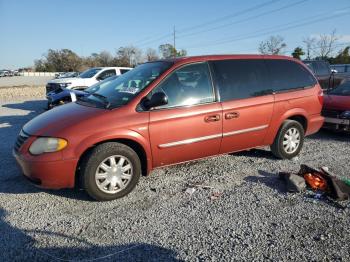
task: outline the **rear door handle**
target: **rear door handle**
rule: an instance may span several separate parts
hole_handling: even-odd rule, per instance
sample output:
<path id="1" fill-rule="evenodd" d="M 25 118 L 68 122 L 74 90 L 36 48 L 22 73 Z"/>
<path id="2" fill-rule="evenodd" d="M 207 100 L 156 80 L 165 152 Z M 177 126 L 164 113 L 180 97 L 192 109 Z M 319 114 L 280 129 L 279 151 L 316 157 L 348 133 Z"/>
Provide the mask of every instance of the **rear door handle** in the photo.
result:
<path id="1" fill-rule="evenodd" d="M 229 120 L 232 119 L 238 118 L 240 115 L 240 113 L 238 112 L 230 112 L 225 114 L 225 119 Z"/>
<path id="2" fill-rule="evenodd" d="M 218 115 L 214 115 L 206 116 L 204 120 L 206 121 L 204 122 L 213 122 L 220 121 L 220 115 L 216 114 Z"/>

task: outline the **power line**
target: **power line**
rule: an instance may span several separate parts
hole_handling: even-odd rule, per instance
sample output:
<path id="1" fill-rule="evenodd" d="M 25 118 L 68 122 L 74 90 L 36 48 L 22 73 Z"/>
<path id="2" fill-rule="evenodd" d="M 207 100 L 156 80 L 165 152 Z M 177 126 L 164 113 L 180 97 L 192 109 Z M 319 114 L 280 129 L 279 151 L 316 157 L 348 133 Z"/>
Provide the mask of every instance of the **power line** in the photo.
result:
<path id="1" fill-rule="evenodd" d="M 190 27 L 185 28 L 181 30 L 178 31 L 181 32 L 185 32 L 190 31 L 197 28 L 200 28 L 207 25 L 214 24 L 221 21 L 229 19 L 233 17 L 241 16 L 241 15 L 260 9 L 264 7 L 275 3 L 280 1 L 282 0 L 271 0 L 264 3 L 259 4 L 249 8 L 230 14 L 220 18 L 214 19 L 210 21 L 203 23 Z"/>
<path id="2" fill-rule="evenodd" d="M 264 3 L 259 4 L 243 10 L 235 12 L 235 13 L 218 18 L 207 22 L 190 27 L 185 28 L 177 31 L 180 32 L 186 32 L 191 31 L 194 29 L 213 24 L 229 19 L 233 17 L 241 16 L 241 15 L 260 9 L 264 7 L 275 3 L 280 1 L 282 0 L 271 0 Z M 165 34 L 160 37 L 157 36 L 159 35 L 156 35 L 152 37 L 148 37 L 144 40 L 136 41 L 135 44 L 141 43 L 139 44 L 142 46 L 171 37 L 173 35 L 168 33 L 169 34 Z"/>
<path id="3" fill-rule="evenodd" d="M 192 33 L 182 35 L 178 35 L 178 38 L 183 38 L 193 36 L 199 34 L 208 32 L 227 27 L 241 23 L 256 19 L 282 10 L 301 4 L 306 2 L 310 0 L 302 0 L 297 2 L 288 4 L 279 8 L 268 11 L 240 20 L 239 20 L 222 25 L 218 26 L 208 29 L 199 31 Z"/>
<path id="4" fill-rule="evenodd" d="M 211 46 L 220 45 L 233 42 L 249 39 L 273 33 L 287 30 L 299 27 L 310 24 L 313 24 L 317 22 L 322 21 L 333 19 L 343 16 L 348 15 L 350 11 L 344 11 L 350 8 L 350 6 L 347 7 L 343 8 L 335 11 L 330 14 L 328 12 L 322 14 L 326 14 L 328 15 L 324 17 L 320 17 L 320 15 L 317 15 L 304 19 L 287 23 L 286 24 L 275 27 L 271 27 L 267 29 L 256 31 L 252 33 L 240 35 L 241 36 L 236 36 L 235 38 L 223 39 L 217 42 L 210 43 L 205 45 L 195 45 L 190 47 L 186 47 L 186 49 Z M 297 23 L 301 21 L 307 21 L 308 22 Z M 315 19 L 311 20 L 313 19 L 311 18 L 317 18 Z M 333 15 L 337 15 L 336 17 Z"/>
<path id="5" fill-rule="evenodd" d="M 174 54 L 175 59 L 176 58 L 176 54 L 177 56 L 176 51 L 176 29 L 174 25 L 173 34 L 173 40 Z"/>

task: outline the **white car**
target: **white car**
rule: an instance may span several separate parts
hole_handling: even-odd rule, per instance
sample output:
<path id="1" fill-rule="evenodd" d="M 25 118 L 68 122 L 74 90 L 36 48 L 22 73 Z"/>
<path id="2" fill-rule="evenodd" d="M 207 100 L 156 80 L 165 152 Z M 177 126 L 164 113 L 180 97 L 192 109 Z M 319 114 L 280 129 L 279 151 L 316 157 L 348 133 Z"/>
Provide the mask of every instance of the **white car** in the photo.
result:
<path id="1" fill-rule="evenodd" d="M 54 79 L 49 81 L 46 86 L 46 94 L 57 89 L 61 88 L 82 90 L 100 81 L 112 76 L 116 75 L 120 75 L 125 73 L 131 70 L 133 68 L 123 67 L 96 67 L 87 70 L 80 74 L 79 77 L 70 78 Z"/>

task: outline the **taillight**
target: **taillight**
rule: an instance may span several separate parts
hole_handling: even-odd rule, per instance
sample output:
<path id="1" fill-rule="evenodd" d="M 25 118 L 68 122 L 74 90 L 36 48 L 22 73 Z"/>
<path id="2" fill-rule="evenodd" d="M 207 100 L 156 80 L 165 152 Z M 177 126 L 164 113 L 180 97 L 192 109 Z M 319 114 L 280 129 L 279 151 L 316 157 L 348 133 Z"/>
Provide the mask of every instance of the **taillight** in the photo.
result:
<path id="1" fill-rule="evenodd" d="M 320 91 L 318 93 L 318 98 L 321 104 L 322 106 L 324 102 L 324 93 L 322 89 L 320 89 Z"/>

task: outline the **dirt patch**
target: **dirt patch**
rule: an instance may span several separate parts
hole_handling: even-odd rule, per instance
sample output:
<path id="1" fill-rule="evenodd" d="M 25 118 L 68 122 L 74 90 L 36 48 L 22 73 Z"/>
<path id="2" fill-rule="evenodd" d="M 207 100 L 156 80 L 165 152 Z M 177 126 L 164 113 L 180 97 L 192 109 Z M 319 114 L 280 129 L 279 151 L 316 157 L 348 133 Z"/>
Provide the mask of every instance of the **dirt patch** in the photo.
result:
<path id="1" fill-rule="evenodd" d="M 18 100 L 34 98 L 45 98 L 45 86 L 13 86 L 9 87 L 1 87 L 0 90 L 0 100 L 3 101 L 7 101 Z"/>

